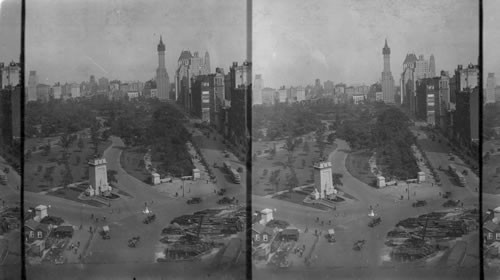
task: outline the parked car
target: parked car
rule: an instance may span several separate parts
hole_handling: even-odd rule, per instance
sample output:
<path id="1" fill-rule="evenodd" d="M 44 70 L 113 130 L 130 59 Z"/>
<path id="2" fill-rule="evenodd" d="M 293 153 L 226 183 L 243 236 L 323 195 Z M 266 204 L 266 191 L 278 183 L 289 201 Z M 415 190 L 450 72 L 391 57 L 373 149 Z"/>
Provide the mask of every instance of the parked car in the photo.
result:
<path id="1" fill-rule="evenodd" d="M 143 221 L 144 224 L 148 224 L 153 222 L 155 220 L 156 216 L 155 214 L 151 214 L 153 215 L 148 215 Z"/>
<path id="2" fill-rule="evenodd" d="M 235 200 L 235 198 L 224 197 L 216 202 L 219 204 L 230 204 L 234 202 Z"/>
<path id="3" fill-rule="evenodd" d="M 364 240 L 359 240 L 355 242 L 353 246 L 353 250 L 360 251 L 363 247 L 366 241 Z"/>
<path id="4" fill-rule="evenodd" d="M 221 188 L 217 193 L 218 195 L 223 196 L 226 192 L 227 190 L 225 188 Z"/>
<path id="5" fill-rule="evenodd" d="M 103 226 L 101 233 L 101 235 L 104 240 L 109 239 L 110 239 L 109 228 L 109 226 Z"/>
<path id="6" fill-rule="evenodd" d="M 369 222 L 368 226 L 370 227 L 374 227 L 381 223 L 381 218 L 379 217 L 377 217 L 373 219 Z"/>
<path id="7" fill-rule="evenodd" d="M 427 203 L 425 200 L 418 200 L 411 205 L 414 207 L 422 207 L 428 204 Z"/>
<path id="8" fill-rule="evenodd" d="M 197 204 L 201 203 L 202 199 L 198 197 L 194 197 L 190 199 L 187 202 L 187 204 Z"/>
<path id="9" fill-rule="evenodd" d="M 457 201 L 451 200 L 447 200 L 443 205 L 443 207 L 455 207 L 459 205 L 459 202 Z"/>
<path id="10" fill-rule="evenodd" d="M 335 237 L 335 233 L 334 229 L 329 229 L 327 234 L 325 236 L 328 242 L 331 243 L 335 243 L 336 241 Z"/>
<path id="11" fill-rule="evenodd" d="M 137 244 L 140 240 L 140 236 L 135 236 L 137 237 L 132 237 L 132 238 L 128 240 L 128 246 L 132 248 L 134 248 L 138 245 Z"/>
<path id="12" fill-rule="evenodd" d="M 451 192 L 447 191 L 449 192 L 446 192 L 443 196 L 443 198 L 447 199 L 451 197 Z"/>

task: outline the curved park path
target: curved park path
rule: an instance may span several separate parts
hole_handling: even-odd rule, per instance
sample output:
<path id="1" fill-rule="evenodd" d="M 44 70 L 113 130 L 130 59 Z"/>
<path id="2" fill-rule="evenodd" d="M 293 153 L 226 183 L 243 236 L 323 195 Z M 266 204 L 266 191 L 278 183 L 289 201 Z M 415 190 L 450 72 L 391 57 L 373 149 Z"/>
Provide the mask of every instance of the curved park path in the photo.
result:
<path id="1" fill-rule="evenodd" d="M 329 155 L 328 160 L 332 162 L 333 172 L 342 174 L 343 190 L 356 197 L 357 200 L 337 206 L 337 211 L 323 211 L 301 205 L 280 200 L 253 195 L 252 200 L 253 208 L 258 210 L 265 208 L 276 209 L 275 218 L 286 220 L 301 230 L 301 235 L 309 236 L 316 229 L 325 232 L 330 228 L 335 228 L 337 242 L 332 244 L 327 243 L 325 238 L 321 238 L 313 255 L 317 256 L 312 266 L 318 269 L 325 268 L 357 268 L 363 270 L 369 270 L 378 271 L 383 263 L 384 256 L 388 254 L 384 245 L 386 233 L 394 227 L 397 222 L 403 219 L 441 209 L 442 199 L 428 199 L 428 204 L 424 207 L 415 208 L 411 206 L 414 200 L 395 200 L 393 195 L 369 186 L 351 175 L 346 168 L 345 163 L 350 149 L 345 141 L 336 139 L 337 149 Z M 382 223 L 374 228 L 367 227 L 370 220 L 368 216 L 370 205 L 374 207 L 376 214 L 382 217 Z M 352 247 L 354 242 L 363 239 L 367 241 L 362 251 L 354 251 Z M 325 222 L 324 227 L 314 221 L 317 217 Z M 303 264 L 294 265 L 293 269 L 302 270 Z M 328 220 L 332 220 L 332 227 L 327 224 Z M 303 233 L 307 226 L 309 233 Z M 472 199 L 471 204 L 466 206 L 472 206 Z"/>
<path id="2" fill-rule="evenodd" d="M 185 204 L 188 197 L 176 199 L 154 189 L 149 185 L 131 176 L 121 167 L 120 158 L 124 145 L 122 139 L 115 137 L 111 137 L 112 144 L 104 151 L 104 157 L 107 161 L 107 168 L 117 171 L 116 178 L 120 189 L 130 194 L 132 198 L 125 196 L 111 203 L 111 207 L 94 207 L 89 205 L 52 196 L 29 192 L 25 192 L 26 205 L 31 205 L 45 204 L 50 205 L 49 214 L 61 217 L 70 223 L 76 225 L 82 224 L 83 229 L 74 235 L 82 235 L 88 239 L 90 235 L 88 232 L 89 226 L 102 228 L 103 225 L 109 225 L 111 239 L 105 241 L 96 234 L 91 239 L 90 245 L 84 255 L 84 264 L 66 264 L 61 266 L 39 265 L 30 266 L 27 274 L 50 276 L 58 275 L 57 271 L 71 271 L 70 267 L 77 268 L 76 273 L 86 274 L 85 269 L 104 271 L 108 263 L 110 269 L 115 269 L 121 266 L 127 266 L 127 272 L 135 269 L 141 271 L 146 267 L 157 267 L 159 271 L 163 271 L 168 264 L 154 264 L 156 259 L 156 253 L 162 251 L 159 240 L 161 231 L 174 217 L 212 207 L 218 197 L 212 196 L 204 199 L 202 203 L 195 205 Z M 145 216 L 142 212 L 146 202 L 151 211 L 156 214 L 156 221 L 147 225 L 142 222 Z M 137 235 L 142 238 L 136 248 L 128 248 L 127 243 L 128 239 Z M 90 219 L 91 213 L 100 218 L 99 222 Z M 177 269 L 185 265 L 176 263 Z M 102 221 L 101 217 L 106 217 L 106 221 Z M 68 269 L 61 269 L 67 265 Z M 113 275 L 113 271 L 108 271 Z"/>

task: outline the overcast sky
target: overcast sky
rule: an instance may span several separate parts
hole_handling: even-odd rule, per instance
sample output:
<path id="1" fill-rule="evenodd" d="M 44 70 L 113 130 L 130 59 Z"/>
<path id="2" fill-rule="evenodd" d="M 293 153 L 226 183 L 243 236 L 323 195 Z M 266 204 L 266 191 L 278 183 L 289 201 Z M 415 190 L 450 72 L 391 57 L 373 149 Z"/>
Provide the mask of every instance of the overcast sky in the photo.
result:
<path id="1" fill-rule="evenodd" d="M 154 77 L 158 66 L 157 45 L 161 34 L 166 47 L 166 68 L 172 83 L 178 58 L 182 50 L 199 51 L 200 55 L 204 55 L 205 51 L 209 51 L 212 71 L 218 66 L 222 66 L 226 72 L 233 61 L 243 62 L 246 58 L 246 0 L 223 1 L 219 0 L 190 0 L 186 1 L 166 0 L 139 1 L 133 0 L 115 1 L 87 0 L 29 0 L 26 6 L 26 70 L 36 70 L 40 82 L 51 84 L 55 82 L 88 81 L 91 74 L 98 78 L 104 76 L 110 79 L 131 80 L 139 80 L 144 81 Z"/>
<path id="2" fill-rule="evenodd" d="M 0 62 L 8 63 L 12 61 L 19 62 L 20 57 L 21 29 L 21 0 L 0 0 Z"/>
<path id="3" fill-rule="evenodd" d="M 466 0 L 424 0 L 420 1 L 408 0 L 350 0 L 306 0 L 254 0 L 253 17 L 253 58 L 254 74 L 263 74 L 264 86 L 277 87 L 281 85 L 304 85 L 314 83 L 314 78 L 320 78 L 322 83 L 328 79 L 336 82 L 372 84 L 380 79 L 383 66 L 382 48 L 386 37 L 391 51 L 391 71 L 397 84 L 402 70 L 402 64 L 407 53 L 423 54 L 427 58 L 434 53 L 437 71 L 444 70 L 452 71 L 459 64 L 477 63 L 479 51 L 479 10 L 478 1 Z"/>
<path id="4" fill-rule="evenodd" d="M 484 67 L 483 71 L 485 72 L 484 78 L 486 79 L 487 73 L 492 72 L 496 75 L 497 85 L 500 85 L 500 54 L 499 50 L 500 44 L 500 34 L 499 30 L 500 26 L 500 1 L 496 0 L 485 0 L 483 3 L 484 12 L 483 16 L 484 20 L 483 27 L 483 55 Z M 484 88 L 486 85 L 484 83 Z"/>

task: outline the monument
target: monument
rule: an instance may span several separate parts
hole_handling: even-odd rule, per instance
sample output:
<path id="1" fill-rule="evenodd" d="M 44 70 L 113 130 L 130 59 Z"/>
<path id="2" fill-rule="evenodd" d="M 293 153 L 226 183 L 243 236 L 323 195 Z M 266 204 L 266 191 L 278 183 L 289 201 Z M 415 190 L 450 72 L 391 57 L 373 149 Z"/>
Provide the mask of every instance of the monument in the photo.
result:
<path id="1" fill-rule="evenodd" d="M 111 193 L 112 187 L 108 183 L 107 177 L 106 160 L 103 158 L 99 159 L 93 159 L 88 162 L 89 168 L 89 179 L 90 183 L 89 187 L 86 192 L 88 196 L 100 196 L 98 195 L 106 196 Z"/>
<path id="2" fill-rule="evenodd" d="M 319 198 L 323 199 L 336 194 L 336 191 L 333 185 L 332 169 L 331 162 L 318 162 L 314 164 L 314 186 L 316 190 L 319 194 Z"/>

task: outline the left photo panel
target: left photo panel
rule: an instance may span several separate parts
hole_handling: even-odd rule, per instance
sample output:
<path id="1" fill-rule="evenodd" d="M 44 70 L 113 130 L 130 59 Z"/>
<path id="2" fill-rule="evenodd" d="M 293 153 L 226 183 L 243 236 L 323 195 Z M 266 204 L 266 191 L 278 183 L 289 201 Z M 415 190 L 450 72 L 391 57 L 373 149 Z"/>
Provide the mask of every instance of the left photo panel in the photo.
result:
<path id="1" fill-rule="evenodd" d="M 5 0 L 0 2 L 0 279 L 20 279 L 22 266 L 21 211 L 21 200 L 20 191 L 21 181 L 20 177 L 21 155 L 21 78 L 21 0 Z"/>
<path id="2" fill-rule="evenodd" d="M 30 0 L 26 7 L 25 50 L 25 97 L 24 188 L 26 267 L 27 279 L 199 279 L 205 277 L 212 279 L 246 279 L 246 274 L 246 113 L 246 99 L 251 65 L 247 60 L 247 4 L 245 0 L 231 1 L 208 0 L 204 1 L 96 1 L 54 1 Z"/>

